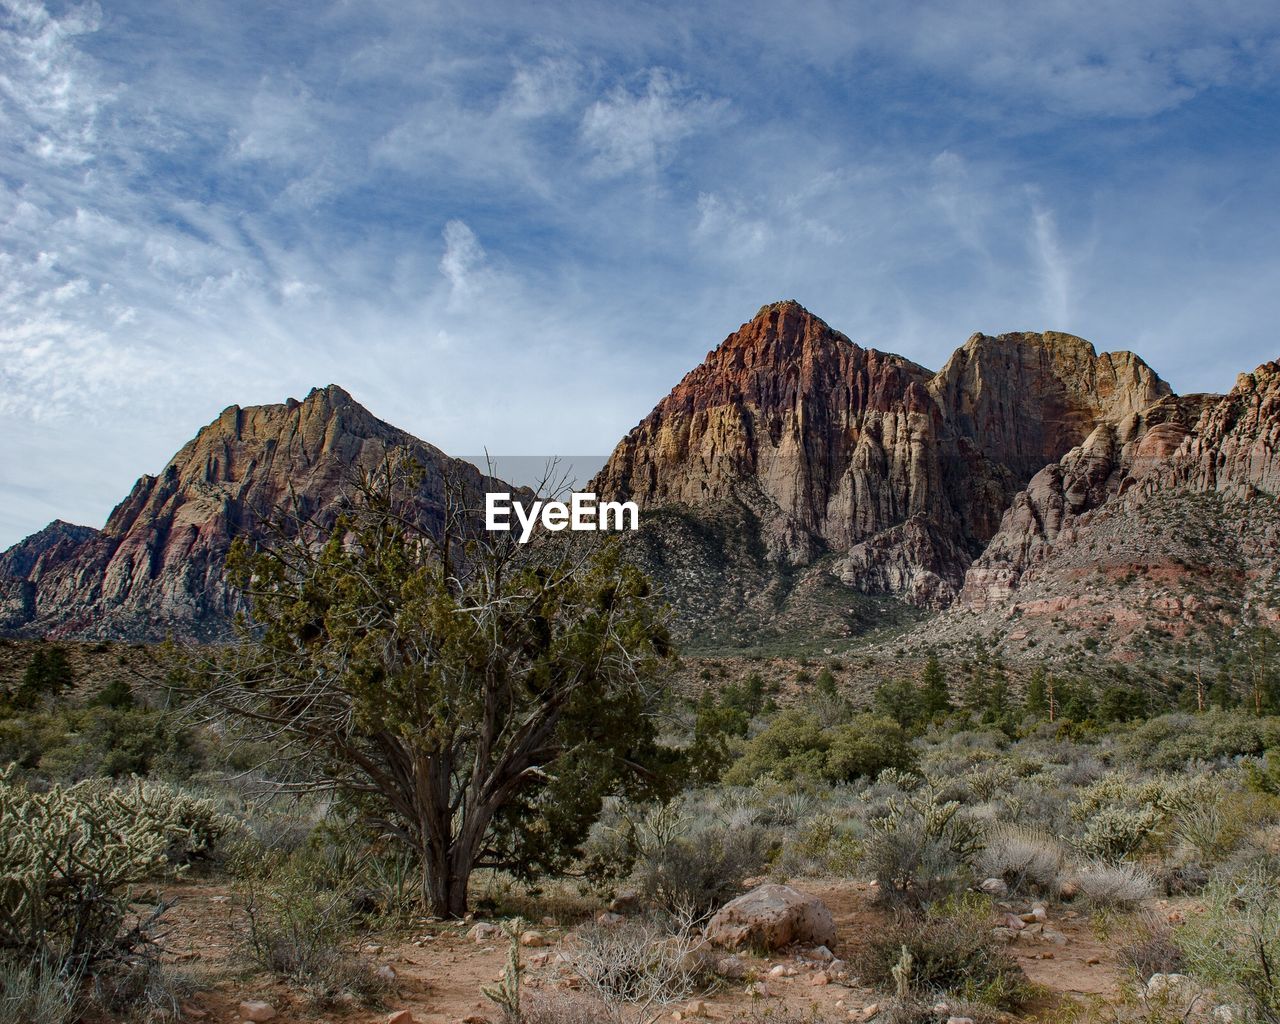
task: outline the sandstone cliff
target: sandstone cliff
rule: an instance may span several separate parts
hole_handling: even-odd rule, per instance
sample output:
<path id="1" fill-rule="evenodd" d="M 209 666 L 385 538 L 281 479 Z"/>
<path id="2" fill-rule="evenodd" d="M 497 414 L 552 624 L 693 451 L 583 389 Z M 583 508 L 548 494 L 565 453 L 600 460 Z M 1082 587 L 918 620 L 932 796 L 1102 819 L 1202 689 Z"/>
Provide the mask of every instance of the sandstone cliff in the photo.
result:
<path id="1" fill-rule="evenodd" d="M 889 594 L 921 607 L 944 608 L 957 594 L 969 565 L 999 528 L 1002 512 L 1037 469 L 1060 458 L 1099 427 L 1136 414 L 1170 394 L 1169 387 L 1130 352 L 1098 355 L 1086 341 L 1063 334 L 974 335 L 936 374 L 899 356 L 860 347 L 793 301 L 768 305 L 711 353 L 620 443 L 595 483 L 603 493 L 636 499 L 646 510 L 674 506 L 705 510 L 728 503 L 751 510 L 768 557 L 780 567 L 806 566 L 827 555 L 838 559 L 831 571 L 846 585 L 863 592 Z"/>
<path id="2" fill-rule="evenodd" d="M 311 391 L 304 401 L 247 408 L 232 406 L 182 448 L 158 476 L 142 476 L 100 532 L 55 524 L 0 556 L 0 627 L 6 631 L 66 636 L 158 639 L 170 634 L 214 639 L 226 635 L 236 600 L 225 584 L 225 558 L 234 535 L 256 531 L 275 508 L 286 503 L 303 515 L 323 518 L 349 494 L 355 471 L 375 469 L 389 450 L 404 447 L 427 468 L 422 490 L 426 509 L 439 508 L 445 473 L 458 474 L 466 486 L 479 489 L 483 477 L 472 465 L 450 459 L 435 448 L 375 418 L 337 385 Z"/>

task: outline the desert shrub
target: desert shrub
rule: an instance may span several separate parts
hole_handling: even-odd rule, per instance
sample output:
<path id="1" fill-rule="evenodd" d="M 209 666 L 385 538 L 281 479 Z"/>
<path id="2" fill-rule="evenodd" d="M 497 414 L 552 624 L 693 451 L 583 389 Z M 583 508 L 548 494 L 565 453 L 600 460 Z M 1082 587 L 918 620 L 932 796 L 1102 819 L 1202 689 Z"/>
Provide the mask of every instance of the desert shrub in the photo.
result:
<path id="1" fill-rule="evenodd" d="M 618 925 L 589 925 L 580 930 L 578 942 L 568 951 L 569 965 L 605 1010 L 605 1019 L 622 1024 L 653 1021 L 663 1007 L 686 997 L 703 987 L 710 978 L 710 956 L 704 957 L 705 943 L 690 914 L 667 917 L 632 918 Z"/>
<path id="2" fill-rule="evenodd" d="M 1242 712 L 1214 710 L 1204 714 L 1167 714 L 1150 719 L 1135 728 L 1125 744 L 1126 756 L 1139 766 L 1164 771 L 1176 771 L 1193 762 L 1210 762 L 1222 759 L 1261 754 L 1268 747 L 1280 745 L 1280 717 L 1259 718 Z"/>
<path id="3" fill-rule="evenodd" d="M 970 898 L 946 900 L 927 909 L 922 916 L 900 915 L 892 922 L 872 932 L 852 965 L 860 979 L 883 988 L 898 985 L 898 978 L 906 975 L 908 994 L 927 995 L 951 994 L 1002 1009 L 1016 1009 L 1030 997 L 1030 987 L 1019 966 L 1002 944 L 993 939 L 990 929 L 990 904 L 985 900 Z"/>
<path id="4" fill-rule="evenodd" d="M 879 885 L 882 897 L 892 902 L 924 904 L 940 899 L 968 885 L 973 879 L 973 862 L 983 846 L 983 827 L 955 801 L 941 801 L 935 784 L 925 783 L 913 791 L 889 798 L 884 807 L 868 818 L 869 834 L 866 845 L 866 864 Z"/>
<path id="5" fill-rule="evenodd" d="M 1133 808 L 1108 806 L 1095 811 L 1085 824 L 1084 833 L 1073 842 L 1083 854 L 1111 863 L 1117 862 L 1138 851 L 1153 835 L 1165 819 L 1154 807 Z"/>
<path id="6" fill-rule="evenodd" d="M 914 770 L 917 760 L 904 729 L 891 719 L 861 713 L 846 724 L 834 727 L 827 731 L 827 754 L 823 774 L 830 781 L 846 781 L 858 778 L 873 778 L 890 768 L 902 771 Z"/>
<path id="7" fill-rule="evenodd" d="M 16 959 L 0 960 L 0 1024 L 71 1024 L 80 1017 L 79 978 L 74 974 L 69 975 L 50 962 L 37 958 L 32 960 Z"/>
<path id="8" fill-rule="evenodd" d="M 774 870 L 786 877 L 813 876 L 851 877 L 861 863 L 864 847 L 848 823 L 828 813 L 821 813 L 808 820 L 805 826 L 785 841 L 774 864 Z"/>
<path id="9" fill-rule="evenodd" d="M 323 880 L 301 860 L 294 860 L 278 867 L 267 876 L 247 879 L 240 887 L 246 923 L 244 954 L 253 965 L 272 973 L 305 991 L 315 1003 L 326 1004 L 345 994 L 373 1003 L 388 988 L 366 960 L 351 955 L 344 947 L 352 933 L 351 910 L 354 880 L 336 888 L 324 886 Z"/>
<path id="10" fill-rule="evenodd" d="M 137 799 L 137 790 L 117 790 L 101 784 L 81 784 L 67 788 L 55 786 L 46 793 L 35 793 L 13 780 L 12 771 L 0 777 L 0 945 L 21 955 L 81 965 L 146 942 L 141 928 L 126 928 L 132 885 L 168 867 L 168 853 L 190 835 L 177 814 L 169 814 L 164 807 Z"/>
<path id="11" fill-rule="evenodd" d="M 784 780 L 802 776 L 820 778 L 825 770 L 828 739 L 817 717 L 789 708 L 779 713 L 764 730 L 748 742 L 741 758 L 725 773 L 724 780 L 727 785 L 748 785 L 765 774 Z"/>
<path id="12" fill-rule="evenodd" d="M 670 911 L 692 907 L 701 913 L 719 906 L 740 892 L 744 879 L 761 871 L 768 861 L 771 843 L 768 834 L 759 827 L 727 829 L 717 827 L 688 836 L 677 836 L 643 850 L 637 860 L 632 877 L 640 891 L 656 905 Z"/>
<path id="13" fill-rule="evenodd" d="M 1280 796 L 1280 749 L 1273 749 L 1265 752 L 1263 758 L 1246 763 L 1245 776 L 1247 785 L 1254 791 L 1274 796 Z"/>
<path id="14" fill-rule="evenodd" d="M 1033 829 L 1007 825 L 998 825 L 988 831 L 983 849 L 978 856 L 977 865 L 979 873 L 986 877 L 1002 878 L 1012 893 L 1055 893 L 1060 886 L 1064 868 L 1065 855 L 1062 845 L 1056 838 Z"/>
<path id="15" fill-rule="evenodd" d="M 1280 942 L 1280 887 L 1276 876 L 1256 869 L 1240 880 L 1215 882 L 1206 892 L 1207 912 L 1194 918 L 1176 934 L 1191 973 L 1216 988 L 1220 996 L 1244 1007 L 1248 1019 L 1270 1022 L 1280 1021 Z"/>
<path id="16" fill-rule="evenodd" d="M 182 1003 L 196 993 L 199 986 L 192 974 L 148 956 L 130 958 L 112 965 L 110 970 L 96 972 L 93 977 L 92 993 L 94 1006 L 131 1019 L 143 1019 L 153 1022 L 182 1020 Z"/>
<path id="17" fill-rule="evenodd" d="M 917 760 L 905 731 L 891 719 L 871 714 L 854 715 L 848 722 L 824 728 L 820 715 L 792 709 L 779 713 L 763 731 L 747 743 L 741 757 L 723 777 L 728 785 L 748 785 L 766 775 L 782 781 L 800 778 L 821 779 L 836 782 L 874 776 L 887 769 L 912 770 Z"/>
<path id="18" fill-rule="evenodd" d="M 1172 828 L 1173 838 L 1183 846 L 1195 851 L 1201 863 L 1211 865 L 1228 856 L 1239 844 L 1257 818 L 1241 806 L 1241 801 L 1222 794 L 1215 794 L 1180 809 L 1174 817 Z"/>
<path id="19" fill-rule="evenodd" d="M 1155 884 L 1150 875 L 1132 862 L 1108 863 L 1100 860 L 1077 866 L 1071 877 L 1079 899 L 1087 906 L 1096 910 L 1128 910 L 1136 908 L 1153 896 L 1155 892 Z"/>
<path id="20" fill-rule="evenodd" d="M 1183 973 L 1186 969 L 1185 958 L 1176 940 L 1174 930 L 1166 920 L 1154 914 L 1140 915 L 1127 929 L 1124 940 L 1117 949 L 1117 961 L 1119 966 L 1130 973 L 1136 981 L 1144 982 L 1155 974 Z"/>

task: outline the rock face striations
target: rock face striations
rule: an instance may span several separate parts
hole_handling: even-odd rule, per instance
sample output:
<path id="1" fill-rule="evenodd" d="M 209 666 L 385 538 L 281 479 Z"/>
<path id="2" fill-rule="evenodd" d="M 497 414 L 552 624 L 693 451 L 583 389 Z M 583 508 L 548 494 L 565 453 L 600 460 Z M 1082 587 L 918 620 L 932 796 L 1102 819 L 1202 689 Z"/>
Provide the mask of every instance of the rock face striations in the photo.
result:
<path id="1" fill-rule="evenodd" d="M 602 496 L 638 501 L 643 525 L 628 549 L 664 588 L 684 639 L 709 646 L 753 644 L 768 636 L 843 637 L 947 610 L 929 621 L 929 640 L 1009 642 L 1080 647 L 1081 630 L 1093 629 L 1091 654 L 1102 640 L 1100 622 L 1121 642 L 1153 627 L 1178 636 L 1188 622 L 1280 621 L 1280 364 L 1268 363 L 1241 378 L 1228 396 L 1177 396 L 1137 355 L 1098 352 L 1080 338 L 1054 332 L 972 336 L 936 373 L 900 356 L 862 348 L 793 301 L 766 305 L 695 368 L 620 442 L 593 485 Z M 422 509 L 438 514 L 446 474 L 477 490 L 486 485 L 478 470 L 373 417 L 337 386 L 282 405 L 228 409 L 179 452 L 159 476 L 142 478 L 100 531 L 56 522 L 0 556 L 0 632 L 150 639 L 170 635 L 225 637 L 236 600 L 225 585 L 225 557 L 234 535 L 254 533 L 282 501 L 323 519 L 347 497 L 355 470 L 372 468 L 392 448 L 407 448 L 426 468 Z"/>
<path id="2" fill-rule="evenodd" d="M 841 582 L 863 592 L 888 594 L 924 608 L 945 608 L 959 592 L 970 564 L 1000 527 L 1002 513 L 1038 469 L 1059 459 L 1101 427 L 1132 417 L 1168 396 L 1171 390 L 1145 363 L 1130 353 L 1097 354 L 1089 343 L 1065 334 L 974 335 L 936 374 L 904 358 L 860 347 L 793 301 L 769 305 L 706 357 L 619 445 L 595 482 L 601 493 L 635 499 L 646 509 L 675 506 L 703 512 L 738 505 L 758 523 L 760 545 L 777 567 L 795 569 L 834 555 L 830 570 Z"/>
<path id="3" fill-rule="evenodd" d="M 323 518 L 350 494 L 354 472 L 374 469 L 389 451 L 405 447 L 427 468 L 423 488 L 426 508 L 439 507 L 445 473 L 458 474 L 466 487 L 481 488 L 483 477 L 472 465 L 450 459 L 435 448 L 375 418 L 337 385 L 311 391 L 304 401 L 247 408 L 231 406 L 179 451 L 158 476 L 142 476 L 100 532 L 57 522 L 0 556 L 0 627 L 8 632 L 154 640 L 170 634 L 204 639 L 226 637 L 236 601 L 225 584 L 225 558 L 234 535 L 256 532 L 274 509 L 286 503 L 303 515 Z"/>

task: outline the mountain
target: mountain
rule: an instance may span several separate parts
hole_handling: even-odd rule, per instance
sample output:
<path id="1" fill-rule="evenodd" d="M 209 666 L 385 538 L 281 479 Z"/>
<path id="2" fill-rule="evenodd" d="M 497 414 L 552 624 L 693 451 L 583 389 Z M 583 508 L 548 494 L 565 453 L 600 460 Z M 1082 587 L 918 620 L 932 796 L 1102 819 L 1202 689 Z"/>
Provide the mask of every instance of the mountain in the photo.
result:
<path id="1" fill-rule="evenodd" d="M 779 574 L 816 585 L 807 567 L 823 565 L 823 573 L 858 593 L 888 597 L 935 611 L 955 601 L 971 564 L 1000 528 L 1002 515 L 1036 472 L 1059 459 L 1101 427 L 1119 423 L 1170 397 L 1170 388 L 1138 357 L 1128 352 L 1098 354 L 1087 341 L 1057 332 L 972 336 L 936 373 L 898 355 L 862 348 L 793 301 L 769 304 L 712 352 L 619 444 L 594 484 L 604 494 L 635 499 L 658 526 L 642 547 L 649 566 L 680 565 L 698 592 L 685 594 L 677 577 L 673 585 L 675 605 L 693 614 L 732 614 L 732 603 L 785 605 L 788 597 L 776 587 Z M 721 559 L 703 543 L 690 569 L 688 528 L 673 524 L 681 515 L 723 524 L 732 541 Z M 760 585 L 727 603 L 719 596 L 739 590 L 744 571 Z"/>
<path id="2" fill-rule="evenodd" d="M 434 447 L 374 417 L 340 387 L 313 390 L 303 401 L 244 408 L 231 406 L 187 443 L 157 476 L 142 476 L 99 531 L 57 522 L 0 555 L 0 631 L 23 634 L 152 640 L 171 635 L 208 639 L 225 638 L 237 602 L 225 583 L 225 559 L 233 537 L 244 532 L 254 536 L 275 508 L 286 502 L 304 516 L 330 516 L 350 493 L 355 472 L 375 469 L 390 450 L 407 449 L 427 470 L 422 486 L 425 509 L 440 509 L 446 473 L 457 476 L 469 491 L 483 490 L 485 479 L 472 464 L 450 459 Z"/>
<path id="3" fill-rule="evenodd" d="M 1136 354 L 1098 352 L 1083 339 L 1055 332 L 971 336 L 937 371 L 854 342 L 793 301 L 766 305 L 692 369 L 618 445 L 592 485 L 599 494 L 638 501 L 643 529 L 625 539 L 631 556 L 652 574 L 676 612 L 675 630 L 688 647 L 707 649 L 838 643 L 892 651 L 942 646 L 963 654 L 979 643 L 1015 658 L 1140 660 L 1159 649 L 1221 646 L 1254 626 L 1280 627 L 1280 366 L 1265 363 L 1224 395 L 1178 395 Z M 511 488 L 375 417 L 332 385 L 281 405 L 229 409 L 182 448 L 158 476 L 143 476 L 100 531 L 56 522 L 0 555 L 0 632 L 146 640 L 167 636 L 225 638 L 237 602 L 224 581 L 224 559 L 234 535 L 257 536 L 273 508 L 290 500 L 306 515 L 331 516 L 350 493 L 353 473 L 372 468 L 392 449 L 406 448 L 427 467 L 421 502 L 428 516 L 439 513 L 445 475 L 458 475 L 468 489 Z"/>
<path id="4" fill-rule="evenodd" d="M 932 630 L 933 640 L 965 646 L 978 637 L 1010 655 L 1082 660 L 1102 654 L 1132 663 L 1164 647 L 1202 654 L 1242 642 L 1250 628 L 1280 626 L 1280 365 L 1271 361 L 1240 377 L 1229 395 L 1171 396 L 1116 423 L 1101 425 L 1079 446 L 1037 473 L 1004 514 L 999 532 L 969 570 L 957 602 Z"/>

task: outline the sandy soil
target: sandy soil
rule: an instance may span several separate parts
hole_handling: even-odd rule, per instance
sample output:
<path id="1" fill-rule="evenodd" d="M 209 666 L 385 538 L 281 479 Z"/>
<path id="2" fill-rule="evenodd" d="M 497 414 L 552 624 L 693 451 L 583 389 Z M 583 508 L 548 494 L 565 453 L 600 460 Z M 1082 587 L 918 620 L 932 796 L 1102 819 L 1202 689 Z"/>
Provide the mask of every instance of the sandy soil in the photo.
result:
<path id="1" fill-rule="evenodd" d="M 233 892 L 223 884 L 195 883 L 166 887 L 165 896 L 176 897 L 165 940 L 166 958 L 192 973 L 201 989 L 188 1003 L 188 1020 L 232 1023 L 240 1020 L 237 1008 L 242 999 L 261 999 L 277 1009 L 277 1024 L 344 1024 L 385 1022 L 391 1012 L 407 1008 L 421 1024 L 446 1024 L 492 1015 L 493 1007 L 479 991 L 500 978 L 507 956 L 505 941 L 475 942 L 466 936 L 470 924 L 433 922 L 406 932 L 365 934 L 353 952 L 377 966 L 388 965 L 396 972 L 395 992 L 379 1010 L 355 1005 L 317 1007 L 270 976 L 248 972 L 237 950 L 244 935 L 244 919 Z M 797 1015 L 860 1021 L 877 998 L 871 991 L 837 982 L 815 985 L 818 969 L 795 952 L 764 958 L 741 955 L 755 976 L 762 979 L 768 995 L 752 998 L 744 981 L 730 982 L 704 998 L 709 1019 L 729 1022 L 783 1004 Z M 1029 978 L 1049 991 L 1040 1008 L 1044 1010 L 1063 998 L 1115 995 L 1119 984 L 1114 941 L 1100 940 L 1084 915 L 1065 909 L 1050 909 L 1052 927 L 1066 936 L 1066 944 L 1057 945 L 1033 939 L 1010 946 Z M 885 919 L 885 912 L 874 905 L 872 887 L 861 883 L 803 880 L 792 884 L 821 898 L 831 910 L 837 926 L 836 955 L 848 958 Z M 573 986 L 554 958 L 568 930 L 545 922 L 537 927 L 549 940 L 546 948 L 525 950 L 526 983 L 530 990 L 553 991 Z M 790 976 L 770 976 L 770 970 L 780 965 L 795 972 Z"/>

